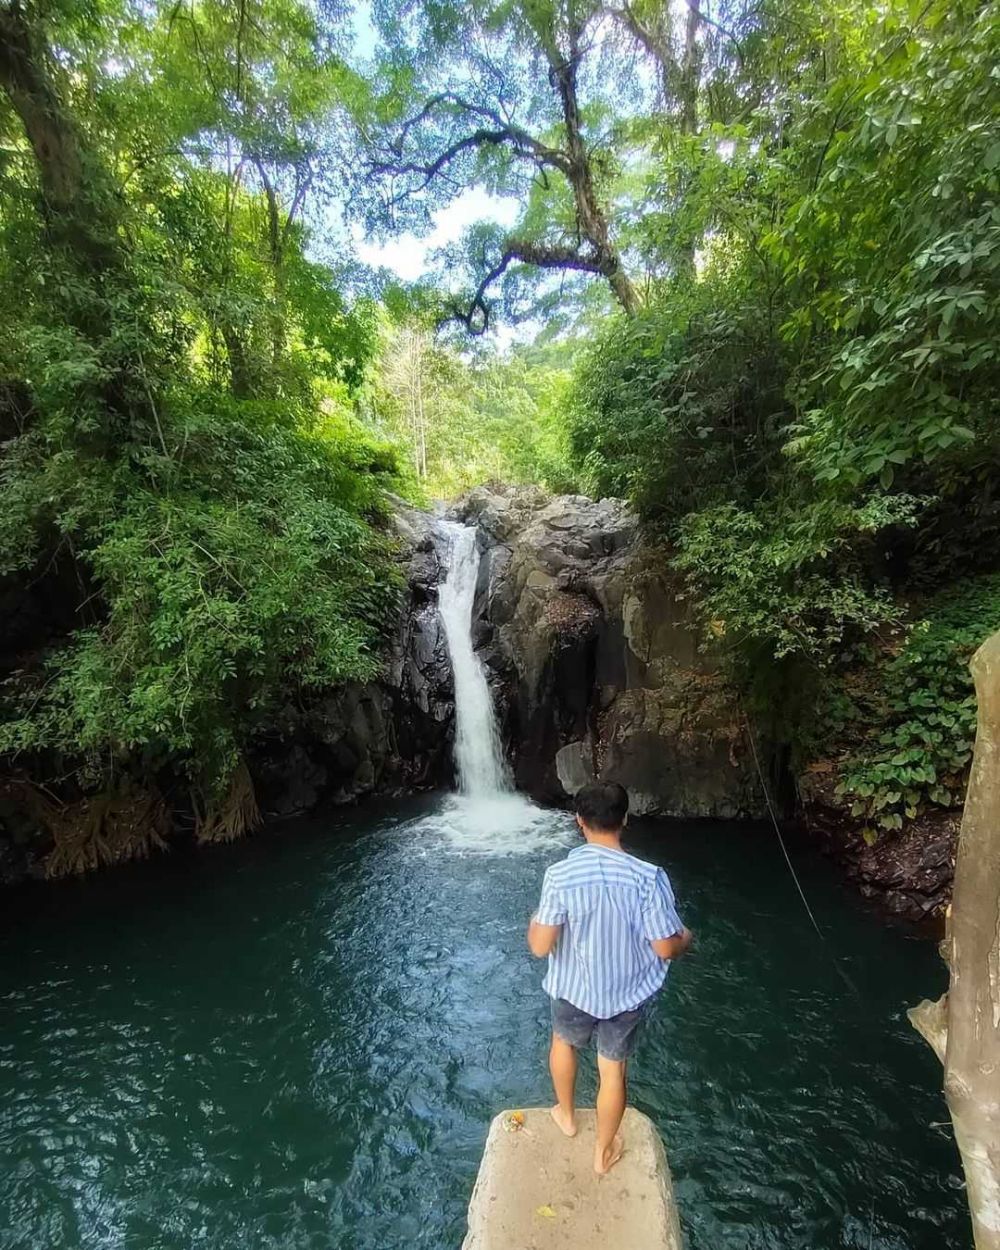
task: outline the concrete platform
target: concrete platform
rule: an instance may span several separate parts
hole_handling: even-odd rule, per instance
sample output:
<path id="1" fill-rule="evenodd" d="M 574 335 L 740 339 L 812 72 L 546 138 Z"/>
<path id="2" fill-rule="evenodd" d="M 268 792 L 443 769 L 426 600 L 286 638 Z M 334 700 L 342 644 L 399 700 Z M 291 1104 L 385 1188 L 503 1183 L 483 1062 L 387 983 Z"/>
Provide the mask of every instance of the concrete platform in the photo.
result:
<path id="1" fill-rule="evenodd" d="M 502 1112 L 492 1122 L 469 1209 L 469 1226 L 462 1250 L 681 1250 L 682 1244 L 665 1150 L 650 1119 L 629 1107 L 622 1126 L 626 1154 L 605 1177 L 593 1173 L 595 1114 L 591 1108 L 578 1111 L 579 1134 L 567 1139 L 552 1121 L 548 1108 L 524 1109 L 522 1126 L 509 1129 L 511 1111 Z"/>

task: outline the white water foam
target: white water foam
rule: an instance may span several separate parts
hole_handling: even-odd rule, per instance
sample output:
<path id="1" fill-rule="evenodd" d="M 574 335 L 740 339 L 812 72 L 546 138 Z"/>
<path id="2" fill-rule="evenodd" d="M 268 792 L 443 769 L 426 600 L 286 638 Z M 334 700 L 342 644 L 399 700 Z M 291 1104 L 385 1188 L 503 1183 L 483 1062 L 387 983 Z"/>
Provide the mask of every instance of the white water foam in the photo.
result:
<path id="1" fill-rule="evenodd" d="M 529 854 L 568 847 L 576 844 L 575 828 L 571 815 L 561 810 L 542 808 L 514 792 L 487 798 L 476 799 L 460 794 L 450 795 L 438 809 L 411 822 L 406 831 L 414 836 L 422 854 L 444 849 L 453 854 L 483 857 L 500 857 Z"/>

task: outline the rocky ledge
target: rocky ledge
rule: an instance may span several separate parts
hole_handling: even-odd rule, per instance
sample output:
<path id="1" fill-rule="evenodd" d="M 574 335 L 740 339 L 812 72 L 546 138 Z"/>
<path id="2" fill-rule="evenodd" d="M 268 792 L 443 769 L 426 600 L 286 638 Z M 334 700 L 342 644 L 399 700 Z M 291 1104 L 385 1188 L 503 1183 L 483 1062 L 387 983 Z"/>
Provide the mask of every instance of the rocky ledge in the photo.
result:
<path id="1" fill-rule="evenodd" d="M 461 1250 L 675 1250 L 681 1250 L 682 1240 L 676 1203 L 665 1149 L 650 1119 L 633 1108 L 628 1108 L 621 1127 L 626 1149 L 621 1161 L 607 1174 L 598 1178 L 593 1171 L 595 1116 L 593 1109 L 578 1110 L 578 1135 L 568 1139 L 554 1124 L 548 1108 L 531 1108 L 524 1111 L 504 1111 L 493 1120 L 469 1208 L 468 1233 Z"/>

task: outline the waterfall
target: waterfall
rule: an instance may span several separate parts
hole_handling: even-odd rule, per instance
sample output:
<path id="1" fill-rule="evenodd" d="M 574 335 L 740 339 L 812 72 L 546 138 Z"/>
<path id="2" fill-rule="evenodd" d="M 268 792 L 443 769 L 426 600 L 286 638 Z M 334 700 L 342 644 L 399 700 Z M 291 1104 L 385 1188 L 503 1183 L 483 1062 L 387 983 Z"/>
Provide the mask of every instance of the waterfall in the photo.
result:
<path id="1" fill-rule="evenodd" d="M 439 593 L 439 610 L 453 667 L 455 702 L 455 757 L 460 792 L 472 798 L 490 798 L 509 792 L 511 788 L 484 668 L 474 651 L 472 637 L 472 613 L 480 561 L 475 528 L 450 523 L 448 527 L 452 536 L 450 569 Z"/>

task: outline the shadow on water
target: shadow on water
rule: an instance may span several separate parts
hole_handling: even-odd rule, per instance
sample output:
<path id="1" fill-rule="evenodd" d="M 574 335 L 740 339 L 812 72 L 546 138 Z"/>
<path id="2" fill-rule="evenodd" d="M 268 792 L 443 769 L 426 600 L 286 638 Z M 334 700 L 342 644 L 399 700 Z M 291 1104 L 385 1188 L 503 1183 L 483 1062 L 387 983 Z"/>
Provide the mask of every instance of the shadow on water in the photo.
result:
<path id="1" fill-rule="evenodd" d="M 497 1108 L 546 1101 L 547 1005 L 522 935 L 545 866 L 574 842 L 571 819 L 507 798 L 491 813 L 439 796 L 283 824 L 256 840 L 199 854 L 182 853 L 87 880 L 27 889 L 6 897 L 0 934 L 0 1248 L 188 1250 L 376 1250 L 457 1248 L 488 1121 Z M 631 1094 L 667 1139 L 689 1250 L 966 1249 L 970 1245 L 956 1153 L 948 1130 L 936 1060 L 905 1022 L 904 1007 L 943 987 L 934 945 L 882 924 L 833 880 L 833 869 L 799 846 L 790 849 L 827 944 L 813 932 L 772 835 L 764 828 L 711 824 L 636 822 L 632 848 L 669 868 L 684 918 L 697 933 L 697 950 L 674 970 L 634 1066 Z M 593 1097 L 592 1064 L 586 1064 L 580 1095 Z M 837 976 L 834 960 L 848 973 L 856 994 Z"/>

